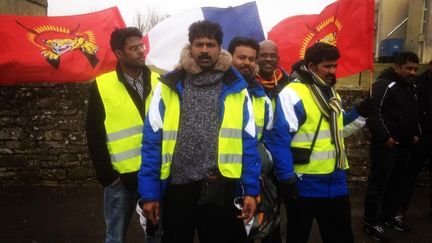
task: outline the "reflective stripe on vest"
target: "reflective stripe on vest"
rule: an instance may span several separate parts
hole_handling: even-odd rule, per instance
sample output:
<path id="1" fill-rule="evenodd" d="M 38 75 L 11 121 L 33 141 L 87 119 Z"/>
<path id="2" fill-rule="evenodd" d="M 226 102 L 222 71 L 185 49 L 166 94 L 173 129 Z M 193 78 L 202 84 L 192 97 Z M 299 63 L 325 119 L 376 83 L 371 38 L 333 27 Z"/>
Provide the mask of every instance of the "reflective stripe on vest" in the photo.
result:
<path id="1" fill-rule="evenodd" d="M 242 170 L 243 152 L 243 142 L 242 137 L 244 106 L 248 90 L 244 89 L 239 93 L 229 94 L 225 99 L 224 106 L 224 110 L 218 143 L 218 166 L 221 173 L 224 177 L 233 178 L 240 178 Z M 223 132 L 228 130 L 230 131 L 233 136 L 227 137 L 223 137 Z"/>
<path id="2" fill-rule="evenodd" d="M 161 172 L 160 179 L 164 180 L 168 178 L 170 173 L 170 168 L 172 161 L 172 159 L 178 133 L 178 129 L 180 116 L 180 101 L 178 96 L 176 92 L 174 91 L 164 83 L 159 83 L 161 86 L 161 96 L 162 100 L 165 105 L 165 112 L 163 118 L 163 123 L 162 146 L 162 159 Z"/>
<path id="3" fill-rule="evenodd" d="M 323 118 L 315 145 L 311 154 L 310 163 L 302 165 L 294 165 L 295 172 L 299 174 L 327 174 L 333 172 L 335 167 L 336 157 L 335 147 L 332 142 L 329 122 L 324 118 Z M 301 99 L 306 113 L 306 121 L 298 130 L 291 142 L 291 147 L 306 148 L 310 148 L 315 132 L 317 128 L 321 113 L 314 100 L 307 86 L 301 83 L 293 82 L 287 86 L 296 92 Z M 343 131 L 343 116 L 342 112 L 338 118 L 338 121 L 341 135 Z"/>
<path id="4" fill-rule="evenodd" d="M 315 134 L 315 130 L 313 133 L 296 134 L 296 135 L 292 140 L 292 142 L 297 143 L 303 142 L 307 142 L 312 141 Z M 326 131 L 321 130 L 319 131 L 318 132 L 317 139 L 331 138 L 331 131 L 329 130 L 324 130 Z M 340 135 L 343 136 L 343 132 L 340 132 Z"/>
<path id="5" fill-rule="evenodd" d="M 243 151 L 242 144 L 243 112 L 243 107 L 247 92 L 245 88 L 241 93 L 237 93 L 228 95 L 225 100 L 224 115 L 219 133 L 218 152 L 218 166 L 220 171 L 223 176 L 231 178 L 240 178 L 242 169 L 242 155 Z M 170 168 L 177 138 L 180 116 L 180 101 L 177 93 L 165 84 L 161 83 L 161 96 L 166 109 L 163 117 L 162 152 L 162 162 L 160 179 L 164 180 L 168 178 L 170 174 Z"/>
<path id="6" fill-rule="evenodd" d="M 265 113 L 266 97 L 258 97 L 252 96 L 252 102 L 254 117 L 257 129 L 257 136 L 258 140 L 260 140 L 262 136 L 263 128 L 264 130 L 265 117 Z"/>
<path id="7" fill-rule="evenodd" d="M 113 168 L 120 173 L 136 172 L 140 167 L 141 161 L 141 149 L 143 126 L 143 122 L 139 112 L 123 83 L 118 80 L 116 70 L 97 77 L 96 81 L 105 111 L 105 119 L 104 123 L 107 137 L 107 146 Z M 158 74 L 152 72 L 151 78 L 152 88 L 158 81 Z M 146 100 L 146 113 L 148 110 L 148 106 L 151 95 L 150 93 Z"/>

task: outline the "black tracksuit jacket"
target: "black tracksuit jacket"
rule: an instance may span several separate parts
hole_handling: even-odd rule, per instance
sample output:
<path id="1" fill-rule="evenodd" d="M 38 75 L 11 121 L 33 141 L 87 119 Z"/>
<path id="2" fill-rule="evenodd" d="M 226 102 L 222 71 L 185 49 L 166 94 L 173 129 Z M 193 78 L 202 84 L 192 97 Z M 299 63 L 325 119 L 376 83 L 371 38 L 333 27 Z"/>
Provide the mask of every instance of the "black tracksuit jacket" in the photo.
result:
<path id="1" fill-rule="evenodd" d="M 432 69 L 428 69 L 428 70 L 424 72 L 420 75 L 416 77 L 416 82 L 419 106 L 419 116 L 421 128 L 423 133 L 432 133 Z"/>
<path id="2" fill-rule="evenodd" d="M 367 121 L 367 125 L 371 133 L 373 142 L 384 144 L 390 136 L 402 145 L 407 145 L 412 144 L 414 135 L 420 137 L 421 131 L 419 126 L 418 111 L 418 104 L 415 85 L 399 77 L 391 67 L 382 72 L 372 86 L 372 98 L 374 107 Z"/>

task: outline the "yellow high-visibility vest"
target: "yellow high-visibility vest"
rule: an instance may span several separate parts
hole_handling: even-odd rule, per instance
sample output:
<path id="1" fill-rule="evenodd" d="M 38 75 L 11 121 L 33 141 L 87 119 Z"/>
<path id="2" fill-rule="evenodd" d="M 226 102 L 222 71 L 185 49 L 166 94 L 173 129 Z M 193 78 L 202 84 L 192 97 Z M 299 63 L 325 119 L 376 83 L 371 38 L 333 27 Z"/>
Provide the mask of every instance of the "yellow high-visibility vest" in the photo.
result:
<path id="1" fill-rule="evenodd" d="M 261 139 L 264 127 L 265 119 L 265 113 L 266 97 L 264 96 L 262 97 L 258 97 L 252 96 L 252 104 L 254 117 L 257 128 L 257 137 L 259 141 Z"/>
<path id="2" fill-rule="evenodd" d="M 243 142 L 242 138 L 243 126 L 243 107 L 247 94 L 247 90 L 243 89 L 240 93 L 236 93 L 227 95 L 224 102 L 224 112 L 218 138 L 218 166 L 219 170 L 224 177 L 233 178 L 240 178 L 242 170 L 242 166 Z M 165 105 L 164 119 L 163 123 L 162 158 L 162 162 L 160 179 L 164 180 L 168 178 L 170 174 L 170 168 L 176 143 L 180 118 L 180 99 L 176 92 L 166 85 L 160 82 L 161 88 L 161 97 Z"/>
<path id="3" fill-rule="evenodd" d="M 323 118 L 314 147 L 311 154 L 310 163 L 306 164 L 295 164 L 294 167 L 295 173 L 300 174 L 327 174 L 333 172 L 335 168 L 336 158 L 336 153 L 335 146 L 332 142 L 330 127 L 329 122 L 324 118 Z M 311 92 L 305 84 L 297 82 L 291 82 L 288 86 L 296 92 L 301 99 L 306 113 L 306 120 L 303 125 L 301 125 L 291 142 L 291 147 L 304 148 L 310 148 L 321 116 L 321 113 L 313 97 Z M 340 134 L 343 134 L 343 115 L 342 111 L 338 118 Z M 348 166 L 348 161 L 345 161 L 347 170 Z"/>
<path id="4" fill-rule="evenodd" d="M 124 84 L 118 80 L 116 70 L 96 77 L 98 89 L 104 106 L 105 114 L 105 119 L 104 123 L 107 137 L 107 146 L 113 168 L 121 174 L 138 171 L 141 164 L 141 152 L 143 128 L 143 121 L 138 110 L 128 92 Z M 159 74 L 151 72 L 151 81 L 152 91 L 158 81 Z M 145 100 L 145 114 L 147 114 L 153 90 Z"/>

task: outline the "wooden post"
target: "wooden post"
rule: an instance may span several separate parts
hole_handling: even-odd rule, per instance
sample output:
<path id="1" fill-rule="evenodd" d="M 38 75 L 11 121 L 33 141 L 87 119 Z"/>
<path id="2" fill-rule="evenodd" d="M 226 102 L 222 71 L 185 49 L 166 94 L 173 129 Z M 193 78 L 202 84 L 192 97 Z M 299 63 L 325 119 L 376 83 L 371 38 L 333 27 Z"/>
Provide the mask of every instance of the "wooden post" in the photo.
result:
<path id="1" fill-rule="evenodd" d="M 359 78 L 358 85 L 361 86 L 362 76 L 362 72 L 359 73 Z"/>

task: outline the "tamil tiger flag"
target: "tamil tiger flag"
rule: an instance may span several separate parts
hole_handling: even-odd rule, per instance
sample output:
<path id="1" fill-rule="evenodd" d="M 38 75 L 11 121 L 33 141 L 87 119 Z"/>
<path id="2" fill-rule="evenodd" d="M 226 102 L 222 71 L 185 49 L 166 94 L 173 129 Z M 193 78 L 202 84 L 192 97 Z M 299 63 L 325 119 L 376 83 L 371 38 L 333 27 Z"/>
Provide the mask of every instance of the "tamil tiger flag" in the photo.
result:
<path id="1" fill-rule="evenodd" d="M 273 40 L 277 45 L 279 49 L 280 65 L 287 70 L 291 70 L 291 65 L 299 59 L 303 59 L 306 49 L 317 42 L 325 42 L 337 46 L 341 53 L 341 57 L 338 62 L 337 76 L 341 77 L 357 73 L 366 70 L 373 70 L 373 50 L 374 28 L 374 0 L 339 0 L 323 8 L 320 14 L 299 15 L 291 16 L 280 22 L 271 29 L 268 34 L 268 39 Z"/>
<path id="2" fill-rule="evenodd" d="M 80 15 L 55 17 L 0 15 L 0 85 L 30 82 L 66 82 L 91 80 L 98 75 L 115 69 L 116 59 L 110 48 L 110 35 L 114 29 L 125 27 L 125 23 L 116 6 L 102 11 Z"/>

